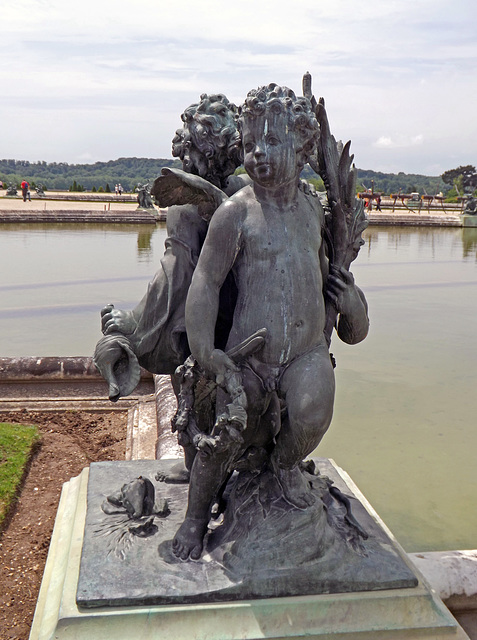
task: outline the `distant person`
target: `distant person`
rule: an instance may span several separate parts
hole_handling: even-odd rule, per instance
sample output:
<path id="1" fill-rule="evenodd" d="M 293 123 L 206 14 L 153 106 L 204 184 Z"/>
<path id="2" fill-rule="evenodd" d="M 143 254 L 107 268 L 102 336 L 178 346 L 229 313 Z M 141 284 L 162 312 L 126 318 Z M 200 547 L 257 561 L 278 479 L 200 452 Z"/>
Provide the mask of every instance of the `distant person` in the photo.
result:
<path id="1" fill-rule="evenodd" d="M 117 183 L 115 186 L 115 195 L 118 195 L 119 192 L 119 188 Z"/>
<path id="2" fill-rule="evenodd" d="M 29 184 L 26 180 L 22 181 L 21 186 L 22 191 L 23 201 L 26 202 L 27 198 L 31 201 L 31 197 L 29 189 Z"/>
<path id="3" fill-rule="evenodd" d="M 121 197 L 123 190 L 123 188 L 121 184 L 120 184 L 118 184 L 118 192 Z"/>
<path id="4" fill-rule="evenodd" d="M 0 180 L 0 189 L 3 189 L 4 188 L 3 181 Z"/>
<path id="5" fill-rule="evenodd" d="M 381 197 L 379 194 L 376 198 L 376 202 L 375 203 L 376 207 L 376 211 L 381 211 Z"/>

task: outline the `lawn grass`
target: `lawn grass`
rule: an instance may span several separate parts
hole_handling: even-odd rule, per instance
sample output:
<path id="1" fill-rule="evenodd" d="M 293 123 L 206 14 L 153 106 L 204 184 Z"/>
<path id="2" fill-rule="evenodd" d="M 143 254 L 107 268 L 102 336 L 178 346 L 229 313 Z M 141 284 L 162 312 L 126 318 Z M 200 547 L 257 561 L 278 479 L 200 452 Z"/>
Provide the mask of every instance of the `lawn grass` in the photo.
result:
<path id="1" fill-rule="evenodd" d="M 39 440 L 39 434 L 37 428 L 33 426 L 15 425 L 0 422 L 0 530 L 11 507 L 16 498 L 34 446 Z"/>

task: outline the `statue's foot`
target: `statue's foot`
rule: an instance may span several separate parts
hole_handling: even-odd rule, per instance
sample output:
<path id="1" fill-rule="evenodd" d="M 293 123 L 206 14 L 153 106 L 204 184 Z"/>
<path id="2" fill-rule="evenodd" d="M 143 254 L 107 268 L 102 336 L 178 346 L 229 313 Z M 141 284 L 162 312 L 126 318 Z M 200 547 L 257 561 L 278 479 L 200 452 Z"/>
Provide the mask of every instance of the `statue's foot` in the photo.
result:
<path id="1" fill-rule="evenodd" d="M 202 552 L 204 536 L 207 530 L 208 519 L 194 519 L 187 516 L 178 530 L 172 542 L 172 549 L 174 554 L 179 558 L 183 560 L 191 559 L 196 560 L 200 558 Z"/>
<path id="2" fill-rule="evenodd" d="M 155 476 L 155 479 L 158 481 L 173 484 L 188 484 L 190 479 L 190 471 L 185 467 L 183 463 L 179 463 L 173 466 L 169 472 L 162 471 L 158 471 Z"/>
<path id="3" fill-rule="evenodd" d="M 310 483 L 303 474 L 300 468 L 297 466 L 292 469 L 284 469 L 277 466 L 274 470 L 275 474 L 282 489 L 284 499 L 293 506 L 299 509 L 306 509 L 314 504 L 315 500 Z"/>

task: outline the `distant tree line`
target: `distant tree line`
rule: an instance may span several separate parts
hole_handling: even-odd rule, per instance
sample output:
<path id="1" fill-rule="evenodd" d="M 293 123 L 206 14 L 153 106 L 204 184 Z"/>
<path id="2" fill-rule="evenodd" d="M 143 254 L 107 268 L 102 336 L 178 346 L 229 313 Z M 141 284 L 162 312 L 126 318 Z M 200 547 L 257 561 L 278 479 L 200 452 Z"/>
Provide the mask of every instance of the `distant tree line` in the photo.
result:
<path id="1" fill-rule="evenodd" d="M 44 161 L 34 162 L 8 159 L 0 160 L 0 180 L 7 184 L 13 183 L 19 186 L 23 180 L 27 180 L 33 188 L 41 184 L 50 190 L 81 190 L 89 191 L 108 192 L 114 189 L 114 185 L 120 182 L 125 192 L 132 192 L 138 184 L 153 180 L 159 175 L 163 167 L 174 167 L 181 168 L 180 160 L 129 157 L 105 162 L 89 164 L 48 163 Z"/>
<path id="2" fill-rule="evenodd" d="M 444 182 L 440 176 L 428 176 L 416 174 L 406 174 L 400 171 L 398 174 L 377 172 L 377 171 L 357 169 L 357 178 L 358 186 L 361 186 L 360 190 L 365 190 L 374 187 L 374 191 L 379 191 L 389 195 L 392 193 L 408 193 L 417 192 L 421 194 L 434 195 L 441 192 L 445 193 L 449 188 Z"/>
<path id="3" fill-rule="evenodd" d="M 0 179 L 5 183 L 13 182 L 19 186 L 22 180 L 26 179 L 34 189 L 40 183 L 50 190 L 81 190 L 97 192 L 108 192 L 114 189 L 114 185 L 120 182 L 125 192 L 132 192 L 138 184 L 153 180 L 160 174 L 162 167 L 172 167 L 181 168 L 180 160 L 129 157 L 105 162 L 98 162 L 91 164 L 78 164 L 19 161 L 10 159 L 0 161 Z M 357 169 L 357 185 L 358 191 L 372 188 L 385 194 L 418 192 L 431 195 L 441 192 L 445 194 L 453 188 L 454 173 L 466 168 L 465 181 L 476 169 L 470 165 L 447 172 L 441 176 L 427 176 L 416 174 L 394 173 L 386 173 L 369 170 Z M 302 177 L 312 182 L 317 190 L 324 190 L 323 182 L 308 165 L 303 169 Z M 453 173 L 451 181 L 443 180 L 449 173 Z"/>
<path id="4" fill-rule="evenodd" d="M 379 172 L 371 170 L 365 170 L 357 168 L 357 191 L 363 191 L 374 188 L 374 191 L 383 193 L 388 195 L 392 193 L 405 193 L 418 192 L 422 194 L 434 195 L 440 192 L 444 193 L 449 190 L 449 186 L 443 181 L 441 176 L 428 176 L 416 174 L 406 174 L 402 172 L 396 174 Z M 303 170 L 302 177 L 313 183 L 317 190 L 322 191 L 325 189 L 323 182 L 313 171 L 307 164 Z"/>

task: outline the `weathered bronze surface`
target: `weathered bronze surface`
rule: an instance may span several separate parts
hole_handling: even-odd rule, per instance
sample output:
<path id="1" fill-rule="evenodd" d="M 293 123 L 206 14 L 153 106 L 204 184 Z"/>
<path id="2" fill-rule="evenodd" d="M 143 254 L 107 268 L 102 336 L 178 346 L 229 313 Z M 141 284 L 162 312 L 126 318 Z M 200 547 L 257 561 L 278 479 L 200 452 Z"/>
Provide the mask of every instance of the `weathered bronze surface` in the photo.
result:
<path id="1" fill-rule="evenodd" d="M 161 207 L 168 207 L 168 238 L 161 266 L 141 303 L 131 313 L 106 306 L 102 312 L 103 337 L 97 345 L 94 361 L 108 382 L 112 401 L 134 390 L 140 365 L 153 372 L 171 374 L 179 405 L 172 425 L 185 452 L 185 467 L 158 471 L 157 479 L 169 484 L 189 481 L 187 509 L 169 549 L 179 560 L 200 559 L 206 539 L 218 548 L 228 573 L 241 579 L 259 570 L 274 574 L 285 560 L 292 573 L 326 558 L 320 580 L 328 581 L 353 564 L 352 558 L 368 555 L 363 545 L 369 534 L 355 519 L 348 497 L 304 460 L 317 446 L 331 423 L 335 387 L 333 359 L 329 352 L 333 328 L 346 343 L 355 344 L 366 338 L 368 327 L 367 304 L 349 269 L 363 241 L 361 235 L 367 223 L 362 202 L 356 198 L 355 173 L 348 146 L 335 141 L 331 133 L 323 100 L 316 101 L 311 90 L 311 76 L 304 76 L 303 97 L 274 83 L 250 92 L 239 110 L 222 95 L 204 96 L 182 114 L 184 126 L 173 139 L 173 153 L 182 159 L 184 171 L 165 169 L 150 191 Z M 327 190 L 326 213 L 317 194 L 299 179 L 306 162 L 322 176 Z M 231 176 L 242 160 L 247 176 Z"/>

